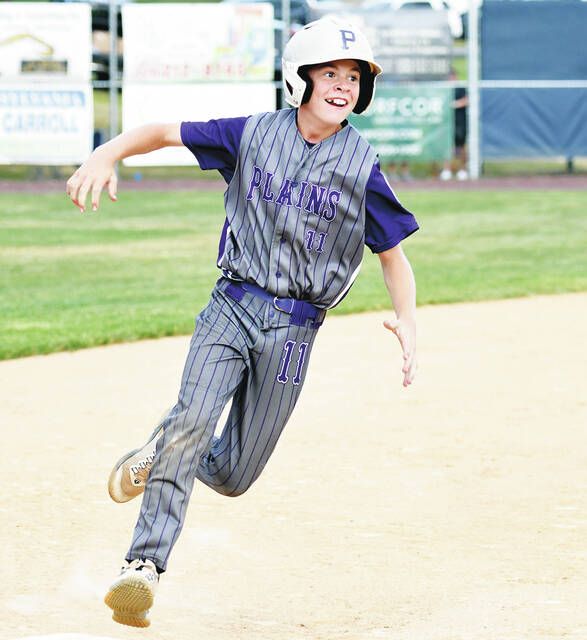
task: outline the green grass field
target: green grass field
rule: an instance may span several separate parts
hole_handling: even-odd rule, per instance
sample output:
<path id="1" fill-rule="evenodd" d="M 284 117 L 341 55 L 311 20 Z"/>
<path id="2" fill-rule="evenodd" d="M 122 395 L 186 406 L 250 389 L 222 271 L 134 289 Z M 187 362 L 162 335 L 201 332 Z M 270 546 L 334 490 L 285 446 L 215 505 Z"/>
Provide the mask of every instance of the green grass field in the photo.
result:
<path id="1" fill-rule="evenodd" d="M 196 313 L 205 303 L 218 274 L 215 264 L 217 241 L 223 222 L 222 194 L 183 192 L 172 193 L 122 192 L 117 205 L 105 201 L 99 214 L 80 214 L 63 195 L 0 195 L 0 355 L 2 359 L 158 336 L 190 333 Z M 403 245 L 417 274 L 419 305 L 587 290 L 587 194 L 579 192 L 461 192 L 410 192 L 402 200 L 416 213 L 422 229 Z M 361 275 L 350 293 L 334 314 L 389 308 L 389 301 L 381 279 L 378 259 L 367 252 Z"/>

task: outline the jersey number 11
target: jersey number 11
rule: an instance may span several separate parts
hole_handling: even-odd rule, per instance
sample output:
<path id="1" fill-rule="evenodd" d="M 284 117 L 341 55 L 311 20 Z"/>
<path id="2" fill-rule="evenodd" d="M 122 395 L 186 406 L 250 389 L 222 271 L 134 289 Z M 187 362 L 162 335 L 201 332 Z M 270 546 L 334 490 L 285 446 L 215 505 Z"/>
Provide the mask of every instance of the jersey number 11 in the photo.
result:
<path id="1" fill-rule="evenodd" d="M 284 346 L 284 354 L 283 359 L 279 373 L 276 380 L 284 385 L 289 381 L 288 372 L 297 342 L 292 340 L 287 340 Z M 301 381 L 301 377 L 305 358 L 308 346 L 309 343 L 301 342 L 298 348 L 299 356 L 294 377 L 293 377 L 292 381 L 294 385 L 299 385 Z"/>

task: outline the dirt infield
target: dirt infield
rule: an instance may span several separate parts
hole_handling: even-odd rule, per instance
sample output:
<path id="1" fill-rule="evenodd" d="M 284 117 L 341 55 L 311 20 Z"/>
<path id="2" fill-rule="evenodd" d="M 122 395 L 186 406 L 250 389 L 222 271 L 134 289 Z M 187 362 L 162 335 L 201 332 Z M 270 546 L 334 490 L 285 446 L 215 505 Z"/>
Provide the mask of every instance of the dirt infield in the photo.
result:
<path id="1" fill-rule="evenodd" d="M 446 191 L 486 191 L 529 190 L 587 190 L 587 174 L 576 174 L 574 175 L 550 175 L 495 178 L 482 178 L 478 180 L 460 181 L 453 180 L 444 182 L 437 179 L 417 179 L 410 181 L 401 181 L 392 185 L 397 192 L 437 190 Z M 227 185 L 220 179 L 169 179 L 163 180 L 146 179 L 139 181 L 120 181 L 118 191 L 123 192 L 127 190 L 152 191 L 183 190 L 223 191 Z M 0 193 L 40 193 L 65 192 L 65 178 L 61 180 L 31 181 L 16 181 L 0 180 Z"/>
<path id="2" fill-rule="evenodd" d="M 413 387 L 402 389 L 396 340 L 380 326 L 384 313 L 329 318 L 318 338 L 302 399 L 262 477 L 247 494 L 233 501 L 197 485 L 184 530 L 160 587 L 149 630 L 140 632 L 113 624 L 101 598 L 126 549 L 139 503 L 116 505 L 108 499 L 104 480 L 117 456 L 140 441 L 174 397 L 188 340 L 187 336 L 0 363 L 0 421 L 3 435 L 2 570 L 0 585 L 0 639 L 55 635 L 60 638 L 155 638 L 163 640 L 343 640 L 525 640 L 586 639 L 587 550 L 587 450 L 586 343 L 587 294 L 420 308 L 420 372 Z"/>

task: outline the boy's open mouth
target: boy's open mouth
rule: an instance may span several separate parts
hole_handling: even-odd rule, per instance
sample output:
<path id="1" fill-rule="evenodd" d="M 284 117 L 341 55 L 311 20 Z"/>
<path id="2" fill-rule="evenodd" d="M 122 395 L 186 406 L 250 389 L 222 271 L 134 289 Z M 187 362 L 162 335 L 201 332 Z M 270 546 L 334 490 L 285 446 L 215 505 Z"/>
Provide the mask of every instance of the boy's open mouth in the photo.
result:
<path id="1" fill-rule="evenodd" d="M 327 98 L 326 101 L 329 104 L 333 106 L 339 107 L 343 107 L 347 106 L 348 102 L 348 101 L 343 98 Z"/>

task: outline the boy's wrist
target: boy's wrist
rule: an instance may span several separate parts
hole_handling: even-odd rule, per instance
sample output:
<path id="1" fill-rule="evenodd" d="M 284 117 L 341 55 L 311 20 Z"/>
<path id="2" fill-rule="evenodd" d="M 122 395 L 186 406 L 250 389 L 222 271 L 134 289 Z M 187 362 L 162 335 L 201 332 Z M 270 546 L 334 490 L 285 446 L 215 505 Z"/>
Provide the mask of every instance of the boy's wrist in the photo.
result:
<path id="1" fill-rule="evenodd" d="M 115 143 L 112 142 L 114 141 L 110 141 L 98 147 L 97 147 L 94 153 L 99 156 L 103 159 L 113 164 L 121 159 L 120 154 L 117 150 Z"/>

